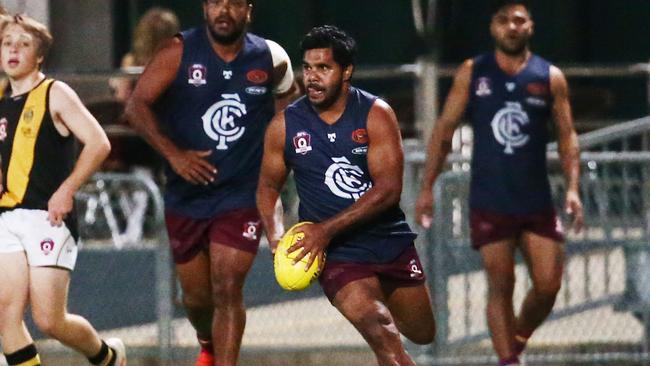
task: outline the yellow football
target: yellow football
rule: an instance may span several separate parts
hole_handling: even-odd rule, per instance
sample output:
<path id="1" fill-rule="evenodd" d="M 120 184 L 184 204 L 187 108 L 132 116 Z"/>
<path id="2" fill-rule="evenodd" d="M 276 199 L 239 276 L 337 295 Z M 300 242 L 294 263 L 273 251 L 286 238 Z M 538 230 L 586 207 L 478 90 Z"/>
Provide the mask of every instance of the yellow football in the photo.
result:
<path id="1" fill-rule="evenodd" d="M 319 259 L 316 258 L 309 269 L 305 271 L 309 256 L 305 257 L 297 263 L 293 264 L 294 259 L 300 251 L 300 250 L 287 254 L 287 249 L 298 241 L 303 239 L 304 233 L 294 233 L 295 229 L 303 225 L 310 224 L 312 222 L 301 222 L 290 228 L 279 241 L 274 257 L 274 266 L 275 276 L 278 283 L 283 289 L 291 291 L 297 291 L 306 289 L 320 274 L 319 267 Z"/>

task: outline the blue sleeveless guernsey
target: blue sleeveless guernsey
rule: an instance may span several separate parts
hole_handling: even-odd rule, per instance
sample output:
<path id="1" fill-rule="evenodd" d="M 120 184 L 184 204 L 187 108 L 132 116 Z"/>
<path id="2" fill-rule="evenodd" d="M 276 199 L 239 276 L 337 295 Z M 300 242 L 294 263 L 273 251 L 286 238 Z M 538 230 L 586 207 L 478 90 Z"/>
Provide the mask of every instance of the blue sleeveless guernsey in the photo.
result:
<path id="1" fill-rule="evenodd" d="M 373 183 L 369 174 L 367 158 L 368 140 L 366 129 L 368 114 L 377 97 L 351 86 L 345 111 L 337 122 L 331 125 L 322 121 L 306 97 L 300 98 L 285 110 L 286 135 L 285 144 L 285 160 L 288 167 L 294 171 L 294 176 L 300 201 L 299 210 L 300 221 L 321 222 L 337 214 L 350 206 L 372 187 Z M 360 225 L 334 238 L 327 249 L 328 260 L 347 261 L 365 263 L 386 263 L 394 259 L 406 248 L 411 245 L 416 235 L 410 229 L 400 208 L 397 204 L 369 222 Z"/>
<path id="2" fill-rule="evenodd" d="M 212 154 L 207 158 L 218 170 L 215 181 L 207 186 L 190 184 L 168 167 L 165 197 L 166 208 L 176 213 L 195 218 L 206 218 L 235 209 L 255 207 L 255 194 L 261 161 L 263 137 L 266 128 L 274 113 L 274 102 L 272 92 L 273 63 L 271 53 L 264 39 L 249 33 L 245 37 L 244 47 L 232 62 L 226 63 L 216 55 L 209 42 L 205 28 L 201 27 L 182 32 L 183 48 L 182 60 L 176 78 L 156 105 L 159 118 L 167 134 L 180 148 L 195 150 L 212 150 Z"/>
<path id="3" fill-rule="evenodd" d="M 467 111 L 474 133 L 470 196 L 470 208 L 504 214 L 529 214 L 553 209 L 546 163 L 546 145 L 548 141 L 548 124 L 552 102 L 550 90 L 550 63 L 533 54 L 524 69 L 516 75 L 510 76 L 503 72 L 497 64 L 494 53 L 480 55 L 474 59 L 469 103 Z"/>

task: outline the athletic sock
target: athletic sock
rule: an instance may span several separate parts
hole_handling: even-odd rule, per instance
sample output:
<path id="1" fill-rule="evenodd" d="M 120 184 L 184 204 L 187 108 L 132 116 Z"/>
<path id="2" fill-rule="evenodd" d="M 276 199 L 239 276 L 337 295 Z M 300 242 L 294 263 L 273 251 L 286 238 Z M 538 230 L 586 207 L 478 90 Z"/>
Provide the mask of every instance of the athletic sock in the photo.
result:
<path id="1" fill-rule="evenodd" d="M 516 356 L 512 357 L 511 357 L 504 360 L 500 360 L 499 362 L 499 366 L 519 366 L 520 362 L 518 357 Z"/>
<path id="2" fill-rule="evenodd" d="M 213 355 L 214 353 L 213 344 L 211 339 L 204 339 L 197 337 L 202 352 L 205 352 Z"/>
<path id="3" fill-rule="evenodd" d="M 101 346 L 100 350 L 97 355 L 88 358 L 89 362 L 94 365 L 103 366 L 114 366 L 116 356 L 114 350 L 111 348 L 102 340 Z"/>
<path id="4" fill-rule="evenodd" d="M 33 343 L 17 351 L 10 354 L 5 354 L 6 360 L 9 366 L 41 366 L 40 358 L 38 354 L 37 349 Z"/>

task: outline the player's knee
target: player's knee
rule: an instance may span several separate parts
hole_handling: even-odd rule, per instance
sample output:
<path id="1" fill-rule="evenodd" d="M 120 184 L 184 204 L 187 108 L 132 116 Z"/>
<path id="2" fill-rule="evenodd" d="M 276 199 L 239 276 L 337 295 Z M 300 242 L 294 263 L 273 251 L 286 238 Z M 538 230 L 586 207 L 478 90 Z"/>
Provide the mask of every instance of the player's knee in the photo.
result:
<path id="1" fill-rule="evenodd" d="M 33 317 L 34 322 L 40 331 L 49 337 L 56 338 L 60 331 L 64 320 L 60 318 L 48 313 L 34 312 Z"/>
<path id="2" fill-rule="evenodd" d="M 419 327 L 413 331 L 408 334 L 404 333 L 403 335 L 407 338 L 412 342 L 419 345 L 425 345 L 433 343 L 435 340 L 435 326 L 433 327 Z"/>
<path id="3" fill-rule="evenodd" d="M 555 298 L 561 287 L 561 281 L 556 281 L 553 280 L 549 281 L 540 281 L 534 284 L 534 290 L 537 296 L 542 298 L 551 300 L 555 299 Z"/>
<path id="4" fill-rule="evenodd" d="M 507 275 L 503 275 L 493 279 L 488 280 L 488 292 L 489 296 L 505 297 L 509 297 L 513 296 L 515 279 L 514 276 Z"/>
<path id="5" fill-rule="evenodd" d="M 373 336 L 371 335 L 382 333 L 384 328 L 389 327 L 394 327 L 395 325 L 388 309 L 384 305 L 373 304 L 360 308 L 353 312 L 347 315 L 350 322 L 363 331 L 364 331 L 367 336 Z"/>
<path id="6" fill-rule="evenodd" d="M 222 278 L 213 282 L 212 297 L 213 304 L 218 307 L 242 301 L 243 282 L 230 278 Z"/>
<path id="7" fill-rule="evenodd" d="M 196 289 L 184 289 L 183 291 L 182 298 L 183 304 L 186 309 L 191 309 L 212 308 L 212 299 L 210 290 L 208 289 L 194 288 Z"/>

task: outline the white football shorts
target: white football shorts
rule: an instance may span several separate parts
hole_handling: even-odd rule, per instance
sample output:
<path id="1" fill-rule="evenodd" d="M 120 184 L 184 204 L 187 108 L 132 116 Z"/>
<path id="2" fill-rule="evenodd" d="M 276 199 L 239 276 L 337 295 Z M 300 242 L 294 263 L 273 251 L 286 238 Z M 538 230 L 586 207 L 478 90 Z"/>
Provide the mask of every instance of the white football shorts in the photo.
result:
<path id="1" fill-rule="evenodd" d="M 58 227 L 51 225 L 47 218 L 49 213 L 43 210 L 23 209 L 14 209 L 0 214 L 0 253 L 25 252 L 29 266 L 36 267 L 44 267 L 48 266 L 59 267 L 73 270 L 76 262 L 78 248 L 72 235 L 65 223 Z"/>

